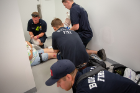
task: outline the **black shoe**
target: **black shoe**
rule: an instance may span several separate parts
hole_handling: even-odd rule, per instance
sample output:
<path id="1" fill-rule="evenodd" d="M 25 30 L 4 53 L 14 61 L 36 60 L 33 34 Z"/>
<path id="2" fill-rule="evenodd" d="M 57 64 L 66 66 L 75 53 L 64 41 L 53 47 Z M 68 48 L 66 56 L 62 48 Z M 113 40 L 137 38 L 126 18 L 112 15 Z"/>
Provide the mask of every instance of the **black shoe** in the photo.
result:
<path id="1" fill-rule="evenodd" d="M 102 49 L 98 51 L 97 54 L 104 62 L 106 60 L 106 56 L 105 51 L 106 50 Z"/>
<path id="2" fill-rule="evenodd" d="M 40 47 L 44 49 L 44 43 L 43 45 L 39 45 Z"/>

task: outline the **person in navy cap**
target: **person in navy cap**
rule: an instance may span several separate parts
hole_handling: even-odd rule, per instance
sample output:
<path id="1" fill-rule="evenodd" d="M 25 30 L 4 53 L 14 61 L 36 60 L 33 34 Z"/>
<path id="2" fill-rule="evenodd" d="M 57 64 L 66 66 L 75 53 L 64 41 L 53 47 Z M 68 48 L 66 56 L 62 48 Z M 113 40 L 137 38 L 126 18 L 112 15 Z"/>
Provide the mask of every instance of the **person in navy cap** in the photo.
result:
<path id="1" fill-rule="evenodd" d="M 97 74 L 89 77 L 82 80 L 76 85 L 76 83 L 79 77 L 83 74 L 90 71 L 94 70 L 95 66 L 89 67 L 86 68 L 81 71 L 78 71 L 75 67 L 75 66 L 70 60 L 64 59 L 63 60 L 59 60 L 50 67 L 51 77 L 44 83 L 48 86 L 50 86 L 56 83 L 57 83 L 57 87 L 61 87 L 63 89 L 67 91 L 71 89 L 71 88 L 73 89 L 73 93 L 140 93 L 140 86 L 139 86 L 135 83 L 129 79 L 123 77 L 117 74 L 112 73 L 106 70 L 103 70 L 101 71 Z"/>
<path id="2" fill-rule="evenodd" d="M 62 0 L 62 2 L 65 7 L 66 8 L 70 10 L 70 20 L 72 21 L 67 21 L 67 24 L 70 24 L 71 22 L 72 26 L 72 27 L 69 29 L 74 31 L 77 32 L 81 39 L 85 47 L 86 47 L 90 40 L 92 39 L 93 35 L 92 30 L 90 26 L 90 24 L 88 19 L 88 15 L 85 9 L 79 5 L 77 4 L 72 0 Z M 104 49 L 98 50 L 100 51 L 91 50 L 87 49 L 88 54 L 94 54 L 92 53 L 96 54 L 104 61 L 106 60 L 106 56 L 105 51 Z"/>

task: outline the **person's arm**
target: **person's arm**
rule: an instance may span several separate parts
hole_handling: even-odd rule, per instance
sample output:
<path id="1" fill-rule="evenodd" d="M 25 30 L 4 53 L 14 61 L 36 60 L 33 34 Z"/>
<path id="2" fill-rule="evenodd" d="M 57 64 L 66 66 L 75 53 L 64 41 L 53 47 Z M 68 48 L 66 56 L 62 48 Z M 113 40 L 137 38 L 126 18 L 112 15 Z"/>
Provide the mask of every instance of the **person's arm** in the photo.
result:
<path id="1" fill-rule="evenodd" d="M 30 38 L 32 39 L 34 36 L 33 32 L 29 31 Z"/>
<path id="2" fill-rule="evenodd" d="M 72 8 L 70 11 L 72 11 L 70 13 L 70 17 L 72 25 L 72 29 L 71 27 L 70 30 L 74 30 L 75 31 L 79 29 L 79 24 L 80 20 L 79 16 L 80 16 L 79 12 L 76 12 L 78 11 Z"/>
<path id="3" fill-rule="evenodd" d="M 74 30 L 75 31 L 79 29 L 79 24 L 75 24 L 71 27 L 73 28 L 70 28 L 70 30 Z"/>
<path id="4" fill-rule="evenodd" d="M 34 36 L 34 38 L 35 40 L 43 36 L 44 36 L 45 32 L 43 32 L 38 35 Z"/>
<path id="5" fill-rule="evenodd" d="M 32 45 L 27 41 L 26 40 L 27 44 L 31 47 L 30 53 L 32 54 L 29 56 L 29 60 L 31 60 L 33 56 L 32 47 Z"/>

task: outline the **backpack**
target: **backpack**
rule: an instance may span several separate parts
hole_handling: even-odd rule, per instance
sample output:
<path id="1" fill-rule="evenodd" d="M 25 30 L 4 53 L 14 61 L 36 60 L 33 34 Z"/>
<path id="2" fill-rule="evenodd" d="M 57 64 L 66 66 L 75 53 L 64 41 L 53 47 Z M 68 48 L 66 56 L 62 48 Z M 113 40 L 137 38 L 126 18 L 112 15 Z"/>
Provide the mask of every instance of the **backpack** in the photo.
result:
<path id="1" fill-rule="evenodd" d="M 113 67 L 112 70 L 112 72 L 120 75 L 133 81 L 139 85 L 140 85 L 140 71 L 135 71 L 121 64 L 112 64 L 111 67 Z"/>

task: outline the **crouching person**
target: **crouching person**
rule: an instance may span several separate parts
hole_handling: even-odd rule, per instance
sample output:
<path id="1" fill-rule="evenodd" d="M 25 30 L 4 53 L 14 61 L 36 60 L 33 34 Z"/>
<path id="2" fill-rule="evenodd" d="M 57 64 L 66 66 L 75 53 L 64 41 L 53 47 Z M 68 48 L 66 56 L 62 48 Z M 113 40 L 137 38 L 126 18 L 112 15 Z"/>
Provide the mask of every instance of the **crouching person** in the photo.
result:
<path id="1" fill-rule="evenodd" d="M 44 62 L 48 60 L 49 59 L 56 58 L 56 53 L 54 53 L 53 49 L 48 49 L 48 48 L 37 50 L 34 48 L 32 46 L 28 41 L 26 41 L 26 45 L 29 58 L 31 66 L 34 66 Z"/>
<path id="2" fill-rule="evenodd" d="M 121 76 L 110 72 L 106 70 L 103 70 L 101 71 L 97 74 L 90 77 L 86 78 L 82 80 L 76 85 L 76 83 L 79 77 L 83 74 L 92 70 L 94 70 L 95 66 L 89 67 L 86 68 L 79 72 L 75 67 L 75 65 L 69 60 L 65 59 L 63 60 L 59 60 L 51 66 L 50 70 L 51 74 L 51 77 L 46 81 L 46 85 L 49 86 L 50 86 L 57 82 L 57 87 L 61 87 L 61 88 L 66 90 L 67 91 L 71 89 L 71 88 L 73 89 L 73 93 L 140 93 L 140 86 L 137 85 L 137 84 L 130 80 Z"/>

